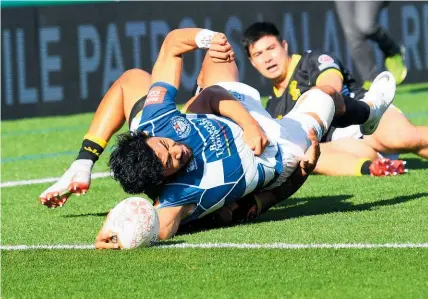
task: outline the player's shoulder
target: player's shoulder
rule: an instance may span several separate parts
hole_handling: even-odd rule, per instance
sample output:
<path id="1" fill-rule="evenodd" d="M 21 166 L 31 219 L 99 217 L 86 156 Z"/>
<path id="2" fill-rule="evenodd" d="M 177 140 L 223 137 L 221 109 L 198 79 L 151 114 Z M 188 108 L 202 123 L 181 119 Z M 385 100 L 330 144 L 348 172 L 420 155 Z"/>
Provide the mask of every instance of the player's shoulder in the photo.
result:
<path id="1" fill-rule="evenodd" d="M 317 49 L 315 50 L 311 50 L 307 51 L 302 55 L 303 59 L 307 64 L 317 68 L 321 71 L 325 69 L 331 68 L 335 68 L 339 70 L 343 70 L 342 65 L 338 57 L 333 54 L 333 53 Z"/>

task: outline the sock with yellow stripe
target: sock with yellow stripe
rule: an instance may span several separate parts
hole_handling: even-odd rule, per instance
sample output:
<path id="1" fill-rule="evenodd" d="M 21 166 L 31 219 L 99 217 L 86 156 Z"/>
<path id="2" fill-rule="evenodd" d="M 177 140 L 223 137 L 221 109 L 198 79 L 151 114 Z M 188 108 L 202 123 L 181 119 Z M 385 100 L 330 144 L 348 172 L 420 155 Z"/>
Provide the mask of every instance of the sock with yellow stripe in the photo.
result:
<path id="1" fill-rule="evenodd" d="M 85 159 L 91 160 L 95 163 L 97 161 L 104 150 L 107 144 L 107 142 L 102 139 L 97 137 L 93 135 L 88 134 L 84 136 L 84 139 L 81 148 L 77 157 L 76 160 Z"/>

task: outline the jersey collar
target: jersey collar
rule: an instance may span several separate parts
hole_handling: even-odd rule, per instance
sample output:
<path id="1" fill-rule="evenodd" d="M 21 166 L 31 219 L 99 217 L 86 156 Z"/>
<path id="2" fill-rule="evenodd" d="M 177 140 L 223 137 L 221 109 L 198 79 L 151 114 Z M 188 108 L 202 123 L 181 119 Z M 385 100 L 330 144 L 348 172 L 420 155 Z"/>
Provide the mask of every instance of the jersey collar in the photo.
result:
<path id="1" fill-rule="evenodd" d="M 289 63 L 287 70 L 287 75 L 285 80 L 283 81 L 287 82 L 287 85 L 284 91 L 287 89 L 289 81 L 295 70 L 295 69 L 301 58 L 301 55 L 295 54 L 293 54 Z M 273 87 L 273 91 L 276 97 L 280 97 L 283 93 L 284 92 L 280 92 L 274 85 Z"/>

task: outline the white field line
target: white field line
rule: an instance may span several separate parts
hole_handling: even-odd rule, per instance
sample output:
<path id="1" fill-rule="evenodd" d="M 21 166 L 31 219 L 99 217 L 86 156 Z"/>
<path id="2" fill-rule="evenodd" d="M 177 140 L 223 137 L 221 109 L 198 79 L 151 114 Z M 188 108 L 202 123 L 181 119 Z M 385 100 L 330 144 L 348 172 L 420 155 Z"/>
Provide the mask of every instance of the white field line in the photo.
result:
<path id="1" fill-rule="evenodd" d="M 12 187 L 26 185 L 40 184 L 45 183 L 54 182 L 58 181 L 61 177 L 51 177 L 49 178 L 35 179 L 31 180 L 11 181 L 1 183 L 0 186 L 2 188 L 8 187 Z M 94 173 L 91 175 L 91 179 L 95 179 L 102 178 L 110 176 L 110 172 L 101 172 L 97 173 Z"/>
<path id="2" fill-rule="evenodd" d="M 202 243 L 198 244 L 186 243 L 180 243 L 176 244 L 168 244 L 164 245 L 160 244 L 154 247 L 161 249 L 175 248 L 182 249 L 202 248 L 206 249 L 219 248 L 253 249 L 362 249 L 385 248 L 393 248 L 397 249 L 402 248 L 428 248 L 428 243 L 397 243 L 375 244 L 353 243 L 323 244 L 303 244 L 283 243 L 261 244 L 231 243 Z M 25 250 L 48 249 L 52 250 L 71 249 L 85 250 L 88 249 L 95 249 L 95 245 L 80 245 L 76 244 L 74 245 L 4 245 L 0 246 L 0 250 Z"/>

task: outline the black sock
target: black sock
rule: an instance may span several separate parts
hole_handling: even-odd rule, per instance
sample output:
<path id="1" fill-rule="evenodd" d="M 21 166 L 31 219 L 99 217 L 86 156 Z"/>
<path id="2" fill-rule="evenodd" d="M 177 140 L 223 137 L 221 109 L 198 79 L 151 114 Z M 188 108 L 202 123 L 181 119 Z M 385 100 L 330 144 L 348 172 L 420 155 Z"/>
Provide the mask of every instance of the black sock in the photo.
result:
<path id="1" fill-rule="evenodd" d="M 346 110 L 344 114 L 340 116 L 336 116 L 333 118 L 332 125 L 337 128 L 342 128 L 347 127 L 351 125 L 359 125 L 363 124 L 368 120 L 370 113 L 370 108 L 368 104 L 364 101 L 358 100 L 345 96 L 344 95 L 344 99 Z"/>
<path id="2" fill-rule="evenodd" d="M 83 138 L 85 138 L 82 143 L 81 148 L 77 157 L 76 160 L 83 159 L 88 159 L 94 162 L 94 163 L 97 161 L 104 150 L 105 145 L 108 143 L 98 138 L 88 135 L 87 135 Z"/>
<path id="3" fill-rule="evenodd" d="M 370 170 L 370 166 L 372 163 L 372 161 L 369 160 L 365 161 L 361 166 L 361 170 L 360 168 L 361 174 L 362 175 L 369 175 L 371 174 Z"/>

